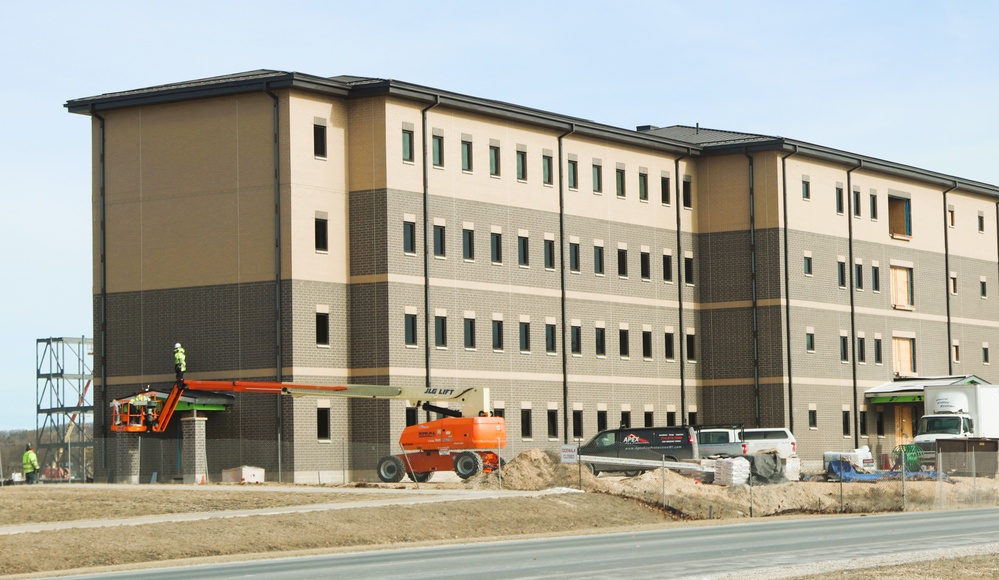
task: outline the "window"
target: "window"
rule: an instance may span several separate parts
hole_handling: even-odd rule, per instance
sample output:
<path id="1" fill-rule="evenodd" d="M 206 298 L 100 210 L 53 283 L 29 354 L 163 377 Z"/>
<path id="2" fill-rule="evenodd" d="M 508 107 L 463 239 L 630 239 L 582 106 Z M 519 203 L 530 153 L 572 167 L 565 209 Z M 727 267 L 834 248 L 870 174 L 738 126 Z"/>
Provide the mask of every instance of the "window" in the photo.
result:
<path id="1" fill-rule="evenodd" d="M 547 434 L 550 439 L 554 439 L 558 437 L 558 409 L 547 409 Z"/>
<path id="2" fill-rule="evenodd" d="M 951 295 L 956 295 L 958 292 L 958 280 L 956 274 L 951 274 L 949 277 L 949 287 Z"/>
<path id="3" fill-rule="evenodd" d="M 859 189 L 854 189 L 853 194 L 852 203 L 853 201 L 853 215 L 856 217 L 861 217 L 861 204 L 860 206 L 861 194 Z"/>
<path id="4" fill-rule="evenodd" d="M 327 128 L 325 124 L 314 124 L 314 156 L 318 158 L 326 158 L 327 154 Z"/>
<path id="5" fill-rule="evenodd" d="M 406 426 L 410 426 L 414 425 L 418 423 L 418 408 L 414 407 L 407 406 L 405 412 Z"/>
<path id="6" fill-rule="evenodd" d="M 815 352 L 815 336 L 813 332 L 806 332 L 806 352 Z"/>
<path id="7" fill-rule="evenodd" d="M 879 266 L 872 266 L 871 286 L 873 292 L 880 292 L 880 270 Z"/>
<path id="8" fill-rule="evenodd" d="M 865 337 L 858 337 L 856 343 L 856 358 L 858 363 L 862 364 L 866 364 L 866 342 Z"/>
<path id="9" fill-rule="evenodd" d="M 868 437 L 867 420 L 867 411 L 862 409 L 859 413 L 859 433 L 861 437 Z"/>
<path id="10" fill-rule="evenodd" d="M 910 199 L 888 196 L 889 225 L 889 232 L 891 237 L 904 239 L 911 238 L 912 233 L 911 226 Z"/>
<path id="11" fill-rule="evenodd" d="M 410 254 L 415 254 L 416 250 L 416 243 L 415 239 L 416 235 L 415 224 L 414 222 L 406 221 L 404 222 L 403 241 L 403 248 L 405 253 Z"/>
<path id="12" fill-rule="evenodd" d="M 519 343 L 520 351 L 525 352 L 530 352 L 530 322 L 519 322 Z"/>
<path id="13" fill-rule="evenodd" d="M 663 271 L 663 282 L 672 282 L 673 278 L 672 261 L 672 255 L 664 254 L 662 259 Z"/>
<path id="14" fill-rule="evenodd" d="M 878 410 L 875 415 L 876 431 L 877 436 L 881 437 L 885 437 L 885 414 L 883 410 Z"/>
<path id="15" fill-rule="evenodd" d="M 874 358 L 875 364 L 879 365 L 883 363 L 882 348 L 882 340 L 879 338 L 874 338 Z"/>
<path id="16" fill-rule="evenodd" d="M 654 411 L 644 411 L 644 427 L 650 427 L 654 426 Z"/>
<path id="17" fill-rule="evenodd" d="M 492 232 L 490 238 L 491 263 L 502 264 L 502 234 L 497 232 Z"/>
<path id="18" fill-rule="evenodd" d="M 840 358 L 841 362 L 849 362 L 849 337 L 841 335 L 840 338 Z"/>
<path id="19" fill-rule="evenodd" d="M 404 338 L 406 346 L 417 346 L 417 319 L 416 314 L 405 314 L 404 323 Z"/>
<path id="20" fill-rule="evenodd" d="M 687 413 L 688 421 L 687 425 L 696 425 L 697 423 L 697 415 L 696 411 L 691 411 Z"/>
<path id="21" fill-rule="evenodd" d="M 987 282 L 985 279 L 981 279 L 980 282 L 980 297 L 983 298 L 987 298 Z"/>
<path id="22" fill-rule="evenodd" d="M 490 145 L 489 150 L 490 176 L 500 176 L 500 147 L 495 145 Z"/>
<path id="23" fill-rule="evenodd" d="M 474 260 L 474 230 L 470 229 L 463 229 L 462 235 L 463 259 L 468 260 Z"/>
<path id="24" fill-rule="evenodd" d="M 567 175 L 568 187 L 573 190 L 578 189 L 578 162 L 575 160 L 568 160 L 567 165 Z"/>
<path id="25" fill-rule="evenodd" d="M 570 243 L 569 248 L 569 268 L 571 272 L 579 273 L 580 270 L 579 243 Z"/>
<path id="26" fill-rule="evenodd" d="M 573 438 L 579 439 L 583 437 L 583 410 L 573 410 L 572 416 L 573 426 Z"/>
<path id="27" fill-rule="evenodd" d="M 628 276 L 627 257 L 627 249 L 618 249 L 617 256 L 617 264 L 618 276 L 624 278 Z"/>
<path id="28" fill-rule="evenodd" d="M 329 346 L 330 329 L 329 328 L 329 314 L 317 312 L 315 317 L 316 323 L 316 344 L 322 346 Z"/>
<path id="29" fill-rule="evenodd" d="M 664 355 L 665 359 L 670 360 L 675 360 L 674 332 L 666 332 L 664 335 Z"/>
<path id="30" fill-rule="evenodd" d="M 977 217 L 978 231 L 980 233 L 984 233 L 985 229 L 985 220 L 984 215 L 980 213 Z"/>
<path id="31" fill-rule="evenodd" d="M 446 316 L 435 316 L 435 346 L 439 348 L 447 348 L 447 320 Z"/>
<path id="32" fill-rule="evenodd" d="M 598 432 L 603 431 L 607 429 L 607 410 L 597 410 L 597 428 Z"/>
<path id="33" fill-rule="evenodd" d="M 652 359 L 652 331 L 642 331 L 642 350 L 644 359 Z"/>
<path id="34" fill-rule="evenodd" d="M 689 176 L 684 176 L 682 188 L 682 201 L 684 209 L 692 209 L 692 185 Z"/>
<path id="35" fill-rule="evenodd" d="M 598 193 L 602 192 L 602 169 L 601 165 L 597 164 L 592 164 L 592 175 L 593 189 L 594 193 Z"/>
<path id="36" fill-rule="evenodd" d="M 544 155 L 542 158 L 542 180 L 545 185 L 553 185 L 553 157 L 549 155 Z"/>
<path id="37" fill-rule="evenodd" d="M 414 132 L 411 130 L 402 130 L 402 159 L 406 162 L 414 162 Z"/>
<path id="38" fill-rule="evenodd" d="M 953 207 L 949 207 L 947 210 L 947 214 L 948 226 L 952 228 L 956 226 L 956 216 L 955 211 Z"/>
<path id="39" fill-rule="evenodd" d="M 810 200 L 811 196 L 810 189 L 810 182 L 807 180 L 802 180 L 802 198 L 805 200 Z"/>
<path id="40" fill-rule="evenodd" d="M 326 441 L 331 439 L 330 409 L 327 407 L 325 408 L 317 408 L 317 439 L 319 440 Z"/>
<path id="41" fill-rule="evenodd" d="M 444 167 L 444 162 L 443 154 L 444 146 L 444 137 L 441 135 L 433 135 L 432 140 L 432 162 L 435 167 Z"/>
<path id="42" fill-rule="evenodd" d="M 813 429 L 817 428 L 817 411 L 812 409 L 808 410 L 808 426 Z"/>
<path id="43" fill-rule="evenodd" d="M 467 349 L 475 349 L 476 345 L 475 328 L 475 318 L 464 318 L 464 347 Z"/>
<path id="44" fill-rule="evenodd" d="M 555 267 L 555 241 L 546 239 L 544 242 L 544 264 L 546 269 L 553 270 Z"/>
<path id="45" fill-rule="evenodd" d="M 492 346 L 494 350 L 502 351 L 504 347 L 503 324 L 503 320 L 492 320 Z"/>
<path id="46" fill-rule="evenodd" d="M 955 341 L 952 345 L 952 361 L 959 364 L 961 360 L 960 355 L 960 347 L 959 343 Z"/>
<path id="47" fill-rule="evenodd" d="M 518 150 L 516 153 L 516 179 L 523 181 L 527 179 L 527 152 Z"/>
<path id="48" fill-rule="evenodd" d="M 671 201 L 671 191 L 670 178 L 665 176 L 661 178 L 661 203 L 664 205 L 670 205 Z"/>
<path id="49" fill-rule="evenodd" d="M 912 310 L 914 307 L 914 296 L 913 273 L 912 268 L 891 266 L 890 269 L 892 289 L 892 302 L 893 308 L 897 309 Z"/>
<path id="50" fill-rule="evenodd" d="M 684 257 L 684 283 L 689 286 L 694 285 L 694 259 L 691 257 Z"/>
<path id="51" fill-rule="evenodd" d="M 462 171 L 470 172 L 473 170 L 472 141 L 461 140 Z"/>
<path id="52" fill-rule="evenodd" d="M 651 276 L 651 272 L 650 253 L 643 251 L 640 255 L 640 268 L 641 278 L 644 280 L 650 280 Z"/>
<path id="53" fill-rule="evenodd" d="M 629 329 L 619 329 L 619 354 L 622 358 L 626 358 L 630 356 L 630 348 Z"/>
<path id="54" fill-rule="evenodd" d="M 626 429 L 631 427 L 631 412 L 629 411 L 621 410 L 621 416 L 620 427 Z"/>
<path id="55" fill-rule="evenodd" d="M 685 334 L 686 350 L 686 357 L 688 362 L 694 362 L 697 360 L 696 353 L 696 346 L 695 341 L 696 335 L 692 334 Z"/>
<path id="56" fill-rule="evenodd" d="M 315 220 L 315 250 L 318 252 L 328 252 L 328 223 L 327 219 L 317 218 Z"/>
<path id="57" fill-rule="evenodd" d="M 870 193 L 870 219 L 873 221 L 877 221 L 878 217 L 878 198 L 876 193 Z"/>
<path id="58" fill-rule="evenodd" d="M 857 290 L 863 290 L 863 265 L 860 263 L 856 263 L 855 266 L 854 276 L 855 280 L 854 279 L 855 286 Z"/>
<path id="59" fill-rule="evenodd" d="M 557 343 L 556 324 L 546 324 L 545 329 L 545 335 L 546 353 L 553 354 L 557 352 Z"/>
<path id="60" fill-rule="evenodd" d="M 435 225 L 433 228 L 433 251 L 435 257 L 446 257 L 445 240 L 445 232 L 446 234 L 445 226 L 439 225 Z"/>
<path id="61" fill-rule="evenodd" d="M 581 327 L 578 325 L 572 325 L 570 332 L 570 346 L 572 354 L 581 354 Z"/>
<path id="62" fill-rule="evenodd" d="M 601 246 L 594 246 L 594 273 L 598 275 L 604 275 L 604 248 Z"/>
<path id="63" fill-rule="evenodd" d="M 521 409 L 521 432 L 522 438 L 526 438 L 528 439 L 532 437 L 532 416 L 530 407 L 525 409 Z"/>
<path id="64" fill-rule="evenodd" d="M 990 358 L 989 347 L 987 344 L 982 346 L 982 360 L 983 364 L 988 365 L 990 364 Z"/>
<path id="65" fill-rule="evenodd" d="M 893 355 L 893 371 L 899 376 L 914 376 L 916 372 L 916 358 L 915 339 L 906 337 L 892 337 Z"/>
<path id="66" fill-rule="evenodd" d="M 639 173 L 638 178 L 638 192 L 639 200 L 644 201 L 648 201 L 648 175 L 645 173 Z"/>
<path id="67" fill-rule="evenodd" d="M 529 238 L 525 236 L 518 236 L 518 265 L 526 267 L 529 266 Z"/>
<path id="68" fill-rule="evenodd" d="M 667 426 L 675 426 L 676 424 L 676 415 L 675 411 L 667 411 L 666 415 L 667 417 Z"/>
<path id="69" fill-rule="evenodd" d="M 842 187 L 837 187 L 835 190 L 835 196 L 836 210 L 837 214 L 843 214 L 845 210 L 844 209 L 845 206 L 844 191 Z"/>
<path id="70" fill-rule="evenodd" d="M 813 272 L 813 261 L 811 256 L 804 256 L 804 274 L 807 276 L 812 276 Z"/>
<path id="71" fill-rule="evenodd" d="M 616 183 L 616 191 L 617 197 L 623 198 L 626 196 L 625 181 L 625 169 L 617 169 L 615 173 Z"/>
<path id="72" fill-rule="evenodd" d="M 837 276 L 837 280 L 839 288 L 846 288 L 847 281 L 846 280 L 847 275 L 846 264 L 844 260 L 838 261 Z"/>
<path id="73" fill-rule="evenodd" d="M 595 330 L 595 351 L 597 356 L 606 356 L 605 339 L 605 329 L 601 327 L 597 327 Z"/>
<path id="74" fill-rule="evenodd" d="M 851 415 L 849 410 L 842 410 L 842 420 L 843 436 L 849 436 L 851 432 L 851 426 L 850 415 Z"/>

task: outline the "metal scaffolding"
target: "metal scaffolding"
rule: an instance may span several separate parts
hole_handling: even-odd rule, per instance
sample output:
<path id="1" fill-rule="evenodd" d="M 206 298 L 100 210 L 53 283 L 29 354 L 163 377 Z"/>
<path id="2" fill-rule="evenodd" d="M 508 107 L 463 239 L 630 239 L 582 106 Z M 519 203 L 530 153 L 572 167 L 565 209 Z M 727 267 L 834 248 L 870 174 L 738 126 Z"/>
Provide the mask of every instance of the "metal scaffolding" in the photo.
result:
<path id="1" fill-rule="evenodd" d="M 37 449 L 43 477 L 50 480 L 85 481 L 93 475 L 93 416 L 92 371 L 93 339 L 81 338 L 49 338 L 36 340 L 36 433 Z"/>

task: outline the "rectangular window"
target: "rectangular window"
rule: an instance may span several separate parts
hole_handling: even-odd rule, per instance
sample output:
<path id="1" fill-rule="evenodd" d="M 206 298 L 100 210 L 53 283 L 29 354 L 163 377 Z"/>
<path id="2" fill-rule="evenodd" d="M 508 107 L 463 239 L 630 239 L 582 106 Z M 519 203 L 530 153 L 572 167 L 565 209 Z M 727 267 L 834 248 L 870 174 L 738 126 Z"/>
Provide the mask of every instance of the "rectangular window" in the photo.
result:
<path id="1" fill-rule="evenodd" d="M 414 132 L 411 130 L 402 130 L 402 159 L 406 162 L 414 162 Z"/>
<path id="2" fill-rule="evenodd" d="M 573 424 L 573 437 L 576 439 L 581 439 L 583 436 L 583 410 L 573 410 L 572 416 Z"/>
<path id="3" fill-rule="evenodd" d="M 521 409 L 521 434 L 522 438 L 528 439 L 532 438 L 532 414 L 531 409 Z"/>
<path id="4" fill-rule="evenodd" d="M 861 437 L 868 437 L 867 420 L 867 411 L 861 410 L 859 413 L 859 433 Z"/>
<path id="5" fill-rule="evenodd" d="M 688 362 L 694 362 L 697 360 L 696 353 L 696 345 L 695 341 L 696 335 L 692 334 L 685 335 L 686 349 L 686 357 Z"/>
<path id="6" fill-rule="evenodd" d="M 607 410 L 597 410 L 597 428 L 598 432 L 606 430 L 608 426 L 607 419 Z"/>
<path id="7" fill-rule="evenodd" d="M 891 237 L 898 238 L 912 238 L 911 222 L 910 201 L 909 199 L 888 196 L 889 225 L 889 232 Z"/>
<path id="8" fill-rule="evenodd" d="M 446 257 L 445 232 L 446 234 L 445 226 L 435 225 L 433 228 L 433 249 L 435 257 Z"/>
<path id="9" fill-rule="evenodd" d="M 675 360 L 675 354 L 674 333 L 670 332 L 666 332 L 664 335 L 664 344 L 665 346 L 664 351 L 664 355 L 665 359 L 670 360 Z"/>
<path id="10" fill-rule="evenodd" d="M 327 158 L 327 129 L 326 125 L 314 124 L 314 156 L 320 158 Z"/>
<path id="11" fill-rule="evenodd" d="M 906 337 L 892 337 L 893 354 L 893 370 L 897 376 L 914 376 L 916 372 L 916 358 L 915 339 Z"/>
<path id="12" fill-rule="evenodd" d="M 682 185 L 682 201 L 684 209 L 692 209 L 692 184 L 689 177 L 685 176 Z"/>
<path id="13" fill-rule="evenodd" d="M 676 415 L 675 411 L 667 411 L 666 416 L 667 417 L 666 422 L 667 426 L 676 426 Z"/>
<path id="14" fill-rule="evenodd" d="M 880 270 L 879 266 L 872 266 L 871 286 L 873 292 L 880 292 Z"/>
<path id="15" fill-rule="evenodd" d="M 596 194 L 602 192 L 602 166 L 595 164 L 592 167 L 592 174 L 593 190 Z"/>
<path id="16" fill-rule="evenodd" d="M 557 409 L 547 409 L 547 432 L 548 438 L 553 439 L 558 438 L 558 413 Z"/>
<path id="17" fill-rule="evenodd" d="M 499 176 L 501 168 L 500 165 L 500 146 L 490 145 L 489 150 L 490 176 Z"/>
<path id="18" fill-rule="evenodd" d="M 860 206 L 861 194 L 858 189 L 854 189 L 852 198 L 853 206 L 853 215 L 856 217 L 861 217 L 861 204 Z"/>
<path id="19" fill-rule="evenodd" d="M 557 352 L 557 341 L 556 324 L 546 324 L 545 329 L 545 333 L 546 353 L 553 354 Z"/>
<path id="20" fill-rule="evenodd" d="M 463 229 L 462 237 L 463 255 L 463 259 L 468 260 L 474 260 L 474 230 L 468 229 Z"/>
<path id="21" fill-rule="evenodd" d="M 403 248 L 405 253 L 412 254 L 416 254 L 416 237 L 415 222 L 404 221 L 403 242 Z"/>
<path id="22" fill-rule="evenodd" d="M 318 252 L 328 252 L 328 223 L 327 219 L 315 218 L 315 250 Z"/>
<path id="23" fill-rule="evenodd" d="M 553 185 L 553 157 L 548 155 L 542 156 L 542 173 L 543 183 L 546 185 Z"/>
<path id="24" fill-rule="evenodd" d="M 654 427 L 654 411 L 644 411 L 644 427 Z"/>
<path id="25" fill-rule="evenodd" d="M 694 285 L 694 259 L 691 257 L 684 257 L 684 283 L 691 286 Z"/>
<path id="26" fill-rule="evenodd" d="M 856 341 L 856 356 L 857 362 L 862 364 L 866 363 L 866 341 L 864 337 L 858 337 Z"/>
<path id="27" fill-rule="evenodd" d="M 446 316 L 435 316 L 435 346 L 439 348 L 445 348 L 447 345 L 447 320 Z"/>
<path id="28" fill-rule="evenodd" d="M 875 419 L 876 427 L 876 432 L 877 436 L 881 437 L 885 437 L 885 415 L 884 411 L 876 411 Z"/>
<path id="29" fill-rule="evenodd" d="M 839 260 L 837 267 L 837 280 L 839 288 L 846 288 L 847 282 L 847 274 L 846 265 L 845 261 Z"/>
<path id="30" fill-rule="evenodd" d="M 978 232 L 980 233 L 984 233 L 985 229 L 985 220 L 984 215 L 978 215 L 977 218 L 978 228 Z"/>
<path id="31" fill-rule="evenodd" d="M 914 296 L 913 273 L 912 268 L 900 267 L 891 266 L 890 268 L 892 291 L 892 302 L 893 308 L 897 309 L 912 310 L 914 307 Z"/>
<path id="32" fill-rule="evenodd" d="M 857 290 L 863 290 L 863 265 L 857 262 L 855 265 L 854 277 L 855 277 L 854 283 Z"/>
<path id="33" fill-rule="evenodd" d="M 569 248 L 569 267 L 570 271 L 578 273 L 580 270 L 580 266 L 579 243 L 570 243 Z"/>
<path id="34" fill-rule="evenodd" d="M 630 346 L 629 329 L 619 329 L 619 355 L 625 358 L 630 356 Z"/>
<path id="35" fill-rule="evenodd" d="M 502 233 L 492 232 L 490 238 L 491 263 L 502 264 Z"/>
<path id="36" fill-rule="evenodd" d="M 879 338 L 874 338 L 874 358 L 875 364 L 879 365 L 883 363 L 882 348 L 882 340 Z"/>
<path id="37" fill-rule="evenodd" d="M 443 152 L 444 148 L 444 137 L 441 135 L 434 135 L 432 138 L 432 162 L 435 167 L 444 167 L 444 162 Z"/>
<path id="38" fill-rule="evenodd" d="M 954 208 L 948 208 L 947 212 L 948 220 L 948 224 L 951 228 L 955 227 L 956 223 L 956 214 Z"/>
<path id="39" fill-rule="evenodd" d="M 530 352 L 530 322 L 519 322 L 519 347 L 521 352 Z"/>
<path id="40" fill-rule="evenodd" d="M 987 365 L 990 364 L 990 359 L 989 346 L 983 346 L 982 349 L 982 362 Z"/>
<path id="41" fill-rule="evenodd" d="M 806 180 L 802 180 L 802 198 L 806 200 L 810 200 L 811 196 L 810 191 L 810 182 Z"/>
<path id="42" fill-rule="evenodd" d="M 417 319 L 416 314 L 405 314 L 404 323 L 404 338 L 406 346 L 417 346 Z"/>
<path id="43" fill-rule="evenodd" d="M 625 170 L 621 169 L 617 169 L 615 173 L 616 183 L 616 193 L 617 197 L 623 198 L 626 196 L 625 183 Z"/>
<path id="44" fill-rule="evenodd" d="M 407 406 L 405 412 L 405 416 L 406 426 L 410 426 L 414 425 L 418 423 L 418 414 L 419 408 Z"/>
<path id="45" fill-rule="evenodd" d="M 317 440 L 327 441 L 331 439 L 330 408 L 326 407 L 327 408 L 317 408 Z"/>
<path id="46" fill-rule="evenodd" d="M 551 270 L 555 268 L 555 244 L 554 240 L 546 240 L 544 242 L 544 258 L 545 268 Z"/>
<path id="47" fill-rule="evenodd" d="M 501 351 L 504 349 L 503 322 L 502 320 L 492 320 L 492 349 Z"/>
<path id="48" fill-rule="evenodd" d="M 809 409 L 808 414 L 808 422 L 809 428 L 817 428 L 817 411 Z"/>
<path id="49" fill-rule="evenodd" d="M 955 342 L 952 346 L 952 361 L 959 364 L 961 360 L 960 355 L 960 345 Z"/>
<path id="50" fill-rule="evenodd" d="M 840 358 L 841 362 L 849 362 L 849 336 L 840 336 Z"/>
<path id="51" fill-rule="evenodd" d="M 640 255 L 640 268 L 641 278 L 644 280 L 650 280 L 651 276 L 651 270 L 650 253 L 642 251 Z"/>
<path id="52" fill-rule="evenodd" d="M 330 329 L 329 328 L 329 313 L 319 313 L 317 312 L 315 317 L 316 323 L 316 345 L 329 346 Z"/>
<path id="53" fill-rule="evenodd" d="M 475 328 L 475 318 L 464 318 L 464 347 L 467 349 L 475 349 L 476 345 Z"/>
<path id="54" fill-rule="evenodd" d="M 845 204 L 844 191 L 842 187 L 837 187 L 835 190 L 835 196 L 836 210 L 837 214 L 843 214 L 845 210 Z"/>
<path id="55" fill-rule="evenodd" d="M 672 255 L 664 254 L 662 259 L 663 275 L 663 282 L 672 282 L 673 278 L 672 261 Z"/>
<path id="56" fill-rule="evenodd" d="M 849 436 L 851 432 L 851 415 L 849 410 L 842 410 L 842 420 L 843 436 Z"/>
<path id="57" fill-rule="evenodd" d="M 529 266 L 529 238 L 524 236 L 518 236 L 518 265 L 526 267 Z"/>
<path id="58" fill-rule="evenodd" d="M 648 201 L 648 175 L 645 173 L 639 173 L 638 178 L 638 192 L 639 200 L 644 201 Z"/>
<path id="59" fill-rule="evenodd" d="M 652 331 L 642 331 L 642 350 L 644 359 L 652 359 Z"/>
<path id="60" fill-rule="evenodd" d="M 687 413 L 688 420 L 687 424 L 690 425 L 696 425 L 697 423 L 697 415 L 696 411 L 692 411 Z"/>
<path id="61" fill-rule="evenodd" d="M 949 282 L 950 294 L 954 295 L 958 294 L 958 280 L 956 274 L 949 276 Z"/>
<path id="62" fill-rule="evenodd" d="M 813 273 L 813 262 L 811 256 L 804 256 L 804 274 L 807 276 L 811 276 Z"/>
<path id="63" fill-rule="evenodd" d="M 983 298 L 987 298 L 987 281 L 985 280 L 980 280 L 980 297 Z"/>
<path id="64" fill-rule="evenodd" d="M 876 194 L 872 193 L 870 196 L 870 214 L 872 222 L 878 220 L 878 199 Z"/>
<path id="65" fill-rule="evenodd" d="M 471 141 L 462 140 L 461 143 L 462 171 L 471 172 L 473 168 L 472 145 Z"/>
<path id="66" fill-rule="evenodd" d="M 661 203 L 664 205 L 670 205 L 671 201 L 671 185 L 670 178 L 665 176 L 661 178 Z"/>
<path id="67" fill-rule="evenodd" d="M 598 275 L 604 275 L 604 248 L 601 246 L 594 246 L 594 273 Z"/>
<path id="68" fill-rule="evenodd" d="M 570 340 L 571 350 L 572 354 L 581 354 L 581 327 L 577 325 L 572 325 L 570 333 Z"/>
<path id="69" fill-rule="evenodd" d="M 619 277 L 628 277 L 627 254 L 627 249 L 618 249 L 617 256 L 617 268 Z"/>
<path id="70" fill-rule="evenodd" d="M 569 189 L 578 189 L 578 162 L 574 160 L 568 160 L 567 165 L 567 177 L 568 185 Z"/>
<path id="71" fill-rule="evenodd" d="M 631 412 L 629 411 L 621 410 L 621 416 L 620 427 L 626 429 L 631 427 Z"/>
<path id="72" fill-rule="evenodd" d="M 806 332 L 806 352 L 815 352 L 815 336 L 813 332 Z"/>
<path id="73" fill-rule="evenodd" d="M 527 179 L 527 151 L 516 151 L 516 179 L 523 181 Z"/>
<path id="74" fill-rule="evenodd" d="M 597 327 L 595 330 L 595 351 L 597 356 L 606 356 L 605 333 L 605 329 L 601 327 Z"/>

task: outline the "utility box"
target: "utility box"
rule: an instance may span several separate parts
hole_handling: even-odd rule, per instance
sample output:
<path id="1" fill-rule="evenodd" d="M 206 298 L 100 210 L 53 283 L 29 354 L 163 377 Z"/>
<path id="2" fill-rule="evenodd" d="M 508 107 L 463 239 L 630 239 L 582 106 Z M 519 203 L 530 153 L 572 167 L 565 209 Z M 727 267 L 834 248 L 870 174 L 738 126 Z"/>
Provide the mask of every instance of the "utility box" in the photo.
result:
<path id="1" fill-rule="evenodd" d="M 938 439 L 936 442 L 941 464 L 937 469 L 949 475 L 987 477 L 995 477 L 999 472 L 999 439 L 989 438 L 955 438 L 953 439 Z"/>
<path id="2" fill-rule="evenodd" d="M 222 483 L 264 483 L 265 471 L 263 468 L 247 466 L 243 466 L 222 471 Z"/>

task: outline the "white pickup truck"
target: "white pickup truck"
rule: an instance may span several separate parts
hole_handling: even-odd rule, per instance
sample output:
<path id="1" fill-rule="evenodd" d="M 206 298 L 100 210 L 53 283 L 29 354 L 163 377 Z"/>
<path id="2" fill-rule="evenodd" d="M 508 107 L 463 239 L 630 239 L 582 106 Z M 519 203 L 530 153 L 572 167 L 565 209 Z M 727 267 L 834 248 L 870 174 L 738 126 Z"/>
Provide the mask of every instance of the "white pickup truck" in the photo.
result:
<path id="1" fill-rule="evenodd" d="M 723 456 L 738 456 L 775 450 L 781 458 L 787 458 L 796 454 L 796 440 L 789 430 L 782 428 L 706 428 L 698 430 L 698 447 L 700 457 Z"/>

